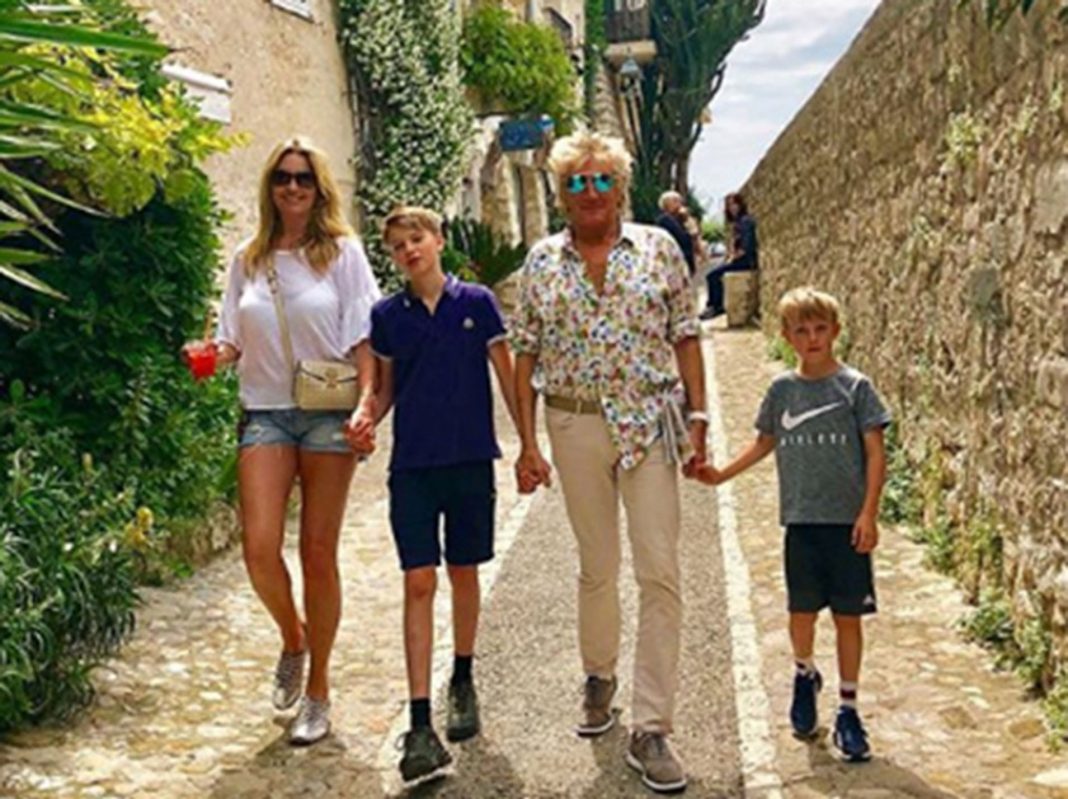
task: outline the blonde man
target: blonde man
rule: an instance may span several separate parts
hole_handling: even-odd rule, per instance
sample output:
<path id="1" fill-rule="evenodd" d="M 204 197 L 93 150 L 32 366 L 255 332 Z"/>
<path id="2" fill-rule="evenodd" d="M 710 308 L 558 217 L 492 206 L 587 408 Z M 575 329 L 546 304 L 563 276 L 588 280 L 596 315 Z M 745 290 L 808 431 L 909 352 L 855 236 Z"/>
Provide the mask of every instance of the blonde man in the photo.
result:
<path id="1" fill-rule="evenodd" d="M 243 412 L 239 432 L 238 482 L 245 563 L 253 586 L 278 628 L 283 646 L 274 674 L 273 701 L 276 710 L 286 710 L 304 697 L 288 735 L 292 744 L 314 744 L 330 731 L 328 663 L 340 619 L 341 595 L 337 561 L 338 538 L 356 458 L 345 438 L 348 411 L 306 411 L 295 406 L 292 373 L 272 292 L 280 293 L 291 338 L 293 360 L 351 360 L 358 368 L 363 412 L 373 413 L 373 359 L 370 346 L 371 308 L 381 295 L 361 246 L 342 214 L 341 196 L 327 166 L 326 156 L 303 137 L 282 141 L 268 156 L 259 184 L 259 224 L 255 236 L 240 247 L 230 266 L 217 335 L 206 345 L 216 351 L 219 364 L 236 363 Z M 300 549 L 304 583 L 304 622 L 298 613 L 282 551 L 288 497 L 298 476 L 301 492 Z M 302 676 L 310 653 L 310 667 L 306 687 Z"/>
<path id="2" fill-rule="evenodd" d="M 556 142 L 550 160 L 569 227 L 533 246 L 521 275 L 519 298 L 512 334 L 516 355 L 516 386 L 522 451 L 515 467 L 521 491 L 549 483 L 550 469 L 539 450 L 535 434 L 535 390 L 544 395 L 549 436 L 579 554 L 579 643 L 586 679 L 582 715 L 575 731 L 582 736 L 602 735 L 615 723 L 611 702 L 615 692 L 621 621 L 617 581 L 620 562 L 619 503 L 625 502 L 640 599 L 633 688 L 632 731 L 625 758 L 653 791 L 679 791 L 687 785 L 683 766 L 666 741 L 673 725 L 681 617 L 678 550 L 679 520 L 678 465 L 689 473 L 704 460 L 707 423 L 699 329 L 686 263 L 673 238 L 658 228 L 622 222 L 621 213 L 631 173 L 630 157 L 620 140 L 581 132 Z M 687 424 L 678 410 L 680 378 L 691 410 Z M 660 435 L 667 425 L 673 434 Z"/>

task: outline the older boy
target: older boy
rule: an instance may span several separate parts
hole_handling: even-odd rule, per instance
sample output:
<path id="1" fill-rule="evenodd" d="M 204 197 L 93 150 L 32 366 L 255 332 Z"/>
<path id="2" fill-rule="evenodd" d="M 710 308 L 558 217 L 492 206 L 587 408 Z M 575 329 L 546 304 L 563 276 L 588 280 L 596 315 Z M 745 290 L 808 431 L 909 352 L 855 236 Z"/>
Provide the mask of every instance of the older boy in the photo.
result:
<path id="1" fill-rule="evenodd" d="M 405 736 L 400 770 L 406 782 L 430 777 L 452 761 L 431 724 L 430 690 L 434 596 L 442 551 L 439 535 L 440 518 L 444 516 L 444 554 L 452 590 L 455 660 L 449 691 L 447 739 L 458 742 L 478 734 L 481 725 L 471 671 L 480 603 L 478 565 L 493 558 L 495 495 L 493 461 L 501 455 L 494 433 L 492 396 L 487 359 L 494 367 L 509 411 L 515 419 L 512 363 L 500 314 L 491 291 L 444 274 L 439 257 L 444 246 L 441 218 L 432 210 L 402 206 L 388 215 L 383 226 L 383 239 L 407 283 L 404 289 L 378 302 L 372 310 L 372 347 L 378 362 L 377 416 L 374 420 L 357 415 L 350 430 L 350 439 L 357 450 L 373 449 L 373 425 L 395 404 L 394 438 L 390 468 L 390 519 L 405 579 L 404 633 L 410 697 L 410 730 Z"/>
<path id="2" fill-rule="evenodd" d="M 807 739 L 817 731 L 817 695 L 823 680 L 813 661 L 816 616 L 821 609 L 830 605 L 837 632 L 840 705 L 835 723 L 834 742 L 848 762 L 862 762 L 870 758 L 867 736 L 856 710 L 862 643 L 861 616 L 877 611 L 870 555 L 878 541 L 877 514 L 885 471 L 884 429 L 891 419 L 867 376 L 837 361 L 832 348 L 840 331 L 838 303 L 831 295 L 805 287 L 786 293 L 779 305 L 783 336 L 799 356 L 799 368 L 776 377 L 764 398 L 756 422 L 758 438 L 721 472 L 710 465 L 699 468 L 697 477 L 713 485 L 732 478 L 775 450 L 779 478 L 781 523 L 786 527 L 785 566 L 792 640 L 796 669 L 790 719 L 796 735 Z"/>

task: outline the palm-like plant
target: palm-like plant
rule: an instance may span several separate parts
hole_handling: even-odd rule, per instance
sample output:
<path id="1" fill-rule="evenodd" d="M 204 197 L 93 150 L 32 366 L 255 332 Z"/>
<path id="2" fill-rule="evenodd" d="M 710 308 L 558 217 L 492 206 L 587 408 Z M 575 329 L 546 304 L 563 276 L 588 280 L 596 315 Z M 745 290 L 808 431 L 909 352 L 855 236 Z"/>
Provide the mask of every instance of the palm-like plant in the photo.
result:
<path id="1" fill-rule="evenodd" d="M 153 41 L 106 32 L 95 27 L 79 6 L 30 3 L 20 0 L 0 0 L 0 277 L 35 291 L 62 298 L 60 293 L 27 271 L 27 267 L 49 258 L 45 252 L 29 247 L 33 240 L 46 249 L 58 250 L 53 236 L 57 231 L 42 204 L 59 204 L 91 212 L 90 209 L 53 190 L 34 178 L 36 160 L 60 146 L 57 136 L 89 127 L 61 111 L 20 99 L 17 87 L 29 79 L 45 79 L 63 92 L 82 97 L 95 79 L 91 71 L 69 69 L 72 60 L 90 59 L 93 49 L 121 50 L 158 58 L 166 54 L 168 48 Z M 26 326 L 30 319 L 10 303 L 0 300 L 0 320 L 15 326 Z"/>
<path id="2" fill-rule="evenodd" d="M 464 278 L 468 273 L 484 286 L 491 287 L 519 269 L 523 263 L 528 249 L 522 244 L 512 245 L 497 235 L 490 225 L 473 219 L 461 219 L 448 221 L 446 236 L 449 247 L 462 255 L 463 265 L 459 270 Z"/>

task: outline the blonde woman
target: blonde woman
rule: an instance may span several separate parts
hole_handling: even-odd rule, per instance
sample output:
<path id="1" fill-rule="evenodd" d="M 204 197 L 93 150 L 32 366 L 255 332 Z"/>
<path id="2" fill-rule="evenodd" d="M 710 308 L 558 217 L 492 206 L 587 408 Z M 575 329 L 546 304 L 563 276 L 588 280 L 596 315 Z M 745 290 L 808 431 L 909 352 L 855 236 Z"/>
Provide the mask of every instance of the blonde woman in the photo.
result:
<path id="1" fill-rule="evenodd" d="M 632 730 L 625 757 L 650 789 L 669 793 L 685 788 L 687 779 L 681 762 L 667 742 L 673 726 L 682 607 L 679 589 L 679 465 L 689 474 L 704 461 L 707 421 L 699 331 L 687 265 L 676 242 L 661 228 L 624 222 L 621 213 L 631 172 L 630 157 L 621 140 L 581 132 L 557 141 L 549 158 L 569 227 L 533 245 L 521 275 L 518 305 L 511 330 L 516 357 L 516 392 L 522 450 L 515 469 L 521 491 L 550 483 L 550 467 L 541 454 L 535 432 L 535 384 L 544 396 L 549 438 L 579 556 L 578 606 L 579 646 L 585 674 L 584 699 L 576 727 L 577 735 L 591 737 L 606 733 L 616 721 L 611 702 L 616 691 L 621 622 L 618 580 L 621 557 L 619 510 L 621 498 L 626 510 L 635 571 L 640 590 L 633 688 Z M 688 423 L 673 403 L 684 388 L 690 410 Z"/>
<path id="2" fill-rule="evenodd" d="M 254 237 L 239 248 L 231 264 L 214 348 L 218 364 L 236 363 L 242 411 L 238 476 L 244 557 L 252 585 L 279 629 L 283 647 L 274 675 L 273 704 L 284 711 L 304 696 L 288 737 L 297 746 L 321 740 L 330 730 L 328 665 L 339 622 L 341 603 L 337 557 L 338 537 L 356 457 L 345 438 L 348 411 L 305 411 L 296 407 L 292 394 L 293 378 L 268 277 L 273 267 L 286 316 L 295 360 L 350 360 L 358 367 L 362 413 L 373 413 L 373 358 L 370 348 L 370 310 L 381 295 L 361 246 L 341 212 L 340 194 L 322 152 L 301 137 L 280 143 L 269 156 L 259 184 L 259 227 Z M 290 576 L 282 557 L 287 499 L 298 476 L 301 491 L 300 550 L 304 589 L 304 622 L 294 600 Z M 309 665 L 306 687 L 303 678 L 307 660 Z"/>

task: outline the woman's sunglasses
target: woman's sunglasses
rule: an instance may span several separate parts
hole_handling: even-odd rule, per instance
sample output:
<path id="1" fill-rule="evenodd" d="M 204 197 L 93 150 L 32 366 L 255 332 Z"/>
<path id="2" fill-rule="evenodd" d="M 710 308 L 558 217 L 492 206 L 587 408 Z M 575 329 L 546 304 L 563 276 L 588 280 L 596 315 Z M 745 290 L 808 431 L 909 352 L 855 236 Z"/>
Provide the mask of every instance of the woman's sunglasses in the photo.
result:
<path id="1" fill-rule="evenodd" d="M 569 194 L 577 195 L 583 192 L 591 185 L 598 194 L 604 194 L 610 191 L 615 185 L 615 175 L 608 173 L 599 173 L 586 174 L 578 173 L 569 175 L 566 180 L 566 189 Z"/>
<path id="2" fill-rule="evenodd" d="M 277 168 L 271 172 L 271 184 L 276 187 L 284 187 L 290 185 L 294 180 L 298 186 L 303 189 L 311 189 L 316 187 L 317 183 L 314 173 L 310 171 L 290 172 L 281 168 Z"/>

